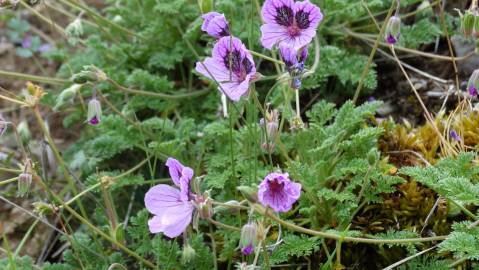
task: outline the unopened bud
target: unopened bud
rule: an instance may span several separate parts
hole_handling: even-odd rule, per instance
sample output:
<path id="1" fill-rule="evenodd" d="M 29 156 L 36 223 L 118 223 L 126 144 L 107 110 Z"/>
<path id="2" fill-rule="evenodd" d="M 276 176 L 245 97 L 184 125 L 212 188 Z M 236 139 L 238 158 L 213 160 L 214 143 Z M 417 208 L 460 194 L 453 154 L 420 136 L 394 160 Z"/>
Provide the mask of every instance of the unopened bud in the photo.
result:
<path id="1" fill-rule="evenodd" d="M 28 123 L 26 120 L 22 120 L 18 125 L 17 128 L 18 134 L 19 132 L 20 137 L 23 142 L 28 142 L 31 138 L 31 133 L 29 129 Z"/>
<path id="2" fill-rule="evenodd" d="M 257 193 L 257 189 L 249 186 L 238 186 L 237 189 L 238 190 L 240 191 L 244 198 L 253 203 L 256 203 L 258 200 Z"/>
<path id="3" fill-rule="evenodd" d="M 213 0 L 198 0 L 198 3 L 201 13 L 207 13 L 213 10 Z"/>
<path id="4" fill-rule="evenodd" d="M 474 70 L 468 82 L 467 87 L 468 92 L 470 96 L 475 97 L 479 96 L 478 95 L 479 83 L 479 69 L 475 69 L 477 70 Z"/>
<path id="5" fill-rule="evenodd" d="M 102 115 L 101 103 L 95 98 L 94 98 L 90 100 L 88 104 L 87 121 L 90 125 L 96 126 L 96 125 L 100 124 Z"/>
<path id="6" fill-rule="evenodd" d="M 461 19 L 461 30 L 466 37 L 470 36 L 474 30 L 475 26 L 475 20 L 476 16 L 469 10 L 467 10 Z"/>
<path id="7" fill-rule="evenodd" d="M 256 223 L 250 222 L 249 222 L 243 226 L 241 230 L 240 242 L 240 246 L 241 250 L 244 255 L 249 255 L 253 253 L 258 241 L 257 240 L 257 232 Z"/>
<path id="8" fill-rule="evenodd" d="M 80 17 L 77 17 L 74 21 L 69 24 L 65 29 L 65 33 L 68 38 L 68 42 L 72 45 L 76 45 L 78 43 L 79 39 L 83 33 L 83 28 L 82 24 L 81 19 Z"/>
<path id="9" fill-rule="evenodd" d="M 182 263 L 185 264 L 190 262 L 196 256 L 196 252 L 188 243 L 184 245 L 182 255 Z"/>
<path id="10" fill-rule="evenodd" d="M 42 202 L 35 202 L 34 204 L 33 202 L 34 212 L 38 213 L 41 216 L 46 216 L 50 214 L 51 214 L 57 210 L 58 210 L 58 208 L 51 204 L 49 204 Z"/>
<path id="11" fill-rule="evenodd" d="M 270 111 L 266 111 L 266 113 L 265 118 L 260 119 L 260 124 L 263 128 L 265 132 L 263 132 L 263 137 L 262 148 L 270 152 L 274 150 L 275 146 L 275 142 L 278 135 L 279 125 L 279 111 L 275 110 Z"/>
<path id="12" fill-rule="evenodd" d="M 386 26 L 385 37 L 387 43 L 393 45 L 397 43 L 399 39 L 400 35 L 400 33 L 401 19 L 397 16 L 392 16 L 389 20 Z"/>
<path id="13" fill-rule="evenodd" d="M 100 82 L 104 81 L 108 79 L 107 75 L 100 69 L 92 65 L 88 65 L 90 66 L 84 66 L 82 71 L 78 73 L 73 75 L 71 79 L 74 83 L 81 84 L 83 84 L 87 82 Z"/>
<path id="14" fill-rule="evenodd" d="M 77 93 L 80 89 L 82 86 L 82 84 L 72 84 L 71 86 L 63 90 L 58 96 L 54 107 L 53 110 L 56 111 L 62 106 L 67 103 L 73 103 L 73 101 Z"/>
<path id="15" fill-rule="evenodd" d="M 211 200 L 206 196 L 208 195 L 205 195 L 201 196 L 197 196 L 196 200 L 195 202 L 197 207 L 198 213 L 201 218 L 206 219 L 210 218 L 213 216 L 214 212 Z"/>
<path id="16" fill-rule="evenodd" d="M 30 173 L 26 172 L 19 174 L 18 178 L 17 183 L 18 181 L 18 186 L 17 195 L 21 197 L 27 195 L 30 189 L 32 181 L 32 176 Z"/>

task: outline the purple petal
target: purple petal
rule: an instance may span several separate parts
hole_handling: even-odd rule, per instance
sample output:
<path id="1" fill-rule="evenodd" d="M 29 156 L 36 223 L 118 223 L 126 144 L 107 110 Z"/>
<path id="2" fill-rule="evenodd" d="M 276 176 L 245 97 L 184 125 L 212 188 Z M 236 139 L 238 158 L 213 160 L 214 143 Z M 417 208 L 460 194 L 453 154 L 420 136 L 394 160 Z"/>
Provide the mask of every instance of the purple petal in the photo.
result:
<path id="1" fill-rule="evenodd" d="M 386 39 L 387 43 L 393 45 L 397 43 L 397 39 L 393 36 L 389 34 Z"/>
<path id="2" fill-rule="evenodd" d="M 228 96 L 231 100 L 236 102 L 240 100 L 242 96 L 246 96 L 248 92 L 251 79 L 251 75 L 247 75 L 247 76 L 244 81 L 238 84 L 239 83 L 224 83 L 220 84 L 222 88 L 223 91 L 224 89 L 224 94 Z"/>
<path id="3" fill-rule="evenodd" d="M 157 233 L 161 232 L 168 237 L 173 238 L 178 236 L 185 231 L 186 227 L 191 223 L 192 218 L 192 214 L 194 207 L 192 203 L 188 202 L 183 202 L 182 204 L 172 208 L 167 208 L 161 215 L 157 215 L 148 221 L 149 230 L 153 233 Z"/>
<path id="4" fill-rule="evenodd" d="M 279 48 L 280 55 L 283 61 L 286 65 L 287 67 L 291 67 L 292 66 L 298 62 L 297 55 L 297 50 L 296 50 L 292 47 L 286 44 L 282 44 Z"/>
<path id="5" fill-rule="evenodd" d="M 476 87 L 472 86 L 470 86 L 468 90 L 469 94 L 474 97 L 477 97 L 478 95 L 478 91 Z"/>
<path id="6" fill-rule="evenodd" d="M 294 7 L 295 20 L 297 25 L 300 29 L 309 29 L 316 30 L 320 22 L 323 18 L 320 8 L 306 0 L 301 2 L 295 2 Z"/>
<path id="7" fill-rule="evenodd" d="M 299 62 L 303 62 L 304 63 L 308 56 L 308 47 L 307 45 L 305 46 L 301 49 L 300 49 Z"/>
<path id="8" fill-rule="evenodd" d="M 299 183 L 295 183 L 290 180 L 288 174 L 276 173 L 271 173 L 267 175 L 260 185 L 258 191 L 258 198 L 262 205 L 271 207 L 274 210 L 278 212 L 286 212 L 290 210 L 293 204 L 297 201 L 300 196 L 301 189 L 301 185 Z"/>
<path id="9" fill-rule="evenodd" d="M 181 199 L 180 192 L 179 190 L 168 185 L 161 184 L 153 187 L 149 189 L 144 198 L 145 206 L 150 213 L 157 215 L 162 215 L 167 208 L 174 208 L 179 206 L 185 203 Z"/>
<path id="10" fill-rule="evenodd" d="M 225 66 L 224 68 L 224 64 L 216 59 L 209 57 L 210 58 L 206 58 L 203 62 L 197 62 L 196 65 L 195 70 L 204 76 L 215 81 L 219 83 L 221 82 L 225 82 L 230 81 L 230 72 Z"/>
<path id="11" fill-rule="evenodd" d="M 292 0 L 266 0 L 263 6 L 261 11 L 262 17 L 265 23 L 270 24 L 274 24 L 280 26 L 287 26 L 291 25 L 294 19 L 293 15 L 294 1 Z"/>
<path id="12" fill-rule="evenodd" d="M 213 18 L 209 23 L 206 28 L 206 32 L 210 35 L 216 38 L 220 38 L 222 37 L 229 36 L 229 27 L 224 15 L 220 15 Z"/>
<path id="13" fill-rule="evenodd" d="M 169 170 L 169 173 L 172 179 L 176 186 L 180 187 L 180 179 L 182 175 L 182 170 L 183 172 L 184 167 L 179 161 L 171 157 L 167 159 L 166 164 Z"/>
<path id="14" fill-rule="evenodd" d="M 181 174 L 183 175 L 180 178 L 180 199 L 183 201 L 187 201 L 189 200 L 190 188 L 190 181 L 192 178 L 194 173 L 192 169 L 188 167 L 184 167 Z"/>
<path id="15" fill-rule="evenodd" d="M 273 46 L 282 42 L 290 40 L 290 36 L 286 28 L 276 24 L 265 24 L 260 27 L 261 33 L 261 40 L 262 46 L 268 49 L 272 49 Z"/>
<path id="16" fill-rule="evenodd" d="M 38 52 L 42 53 L 50 51 L 52 49 L 52 45 L 47 43 L 44 43 L 46 44 L 42 44 L 38 49 Z"/>
<path id="17" fill-rule="evenodd" d="M 206 32 L 209 24 L 212 19 L 218 16 L 221 16 L 222 14 L 212 11 L 214 12 L 209 12 L 201 16 L 204 21 L 201 27 L 201 30 Z"/>
<path id="18" fill-rule="evenodd" d="M 252 246 L 251 244 L 247 246 L 242 249 L 242 253 L 245 255 L 249 255 L 253 253 L 254 250 L 253 245 Z"/>
<path id="19" fill-rule="evenodd" d="M 89 124 L 94 125 L 94 126 L 99 124 L 100 122 L 96 116 L 93 116 L 88 122 Z"/>
<path id="20" fill-rule="evenodd" d="M 22 47 L 25 48 L 30 48 L 32 44 L 32 41 L 30 37 L 28 36 L 26 36 L 22 41 Z"/>

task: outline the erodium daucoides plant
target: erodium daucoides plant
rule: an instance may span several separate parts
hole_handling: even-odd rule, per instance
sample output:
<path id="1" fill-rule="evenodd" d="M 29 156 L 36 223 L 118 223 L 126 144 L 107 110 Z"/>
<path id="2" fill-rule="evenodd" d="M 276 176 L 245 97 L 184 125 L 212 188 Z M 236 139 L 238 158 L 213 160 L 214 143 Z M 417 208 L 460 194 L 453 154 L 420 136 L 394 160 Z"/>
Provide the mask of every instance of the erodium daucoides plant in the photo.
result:
<path id="1" fill-rule="evenodd" d="M 0 75 L 30 80 L 23 92 L 1 91 L 0 96 L 29 121 L 33 132 L 6 109 L 0 118 L 1 141 L 19 150 L 3 157 L 1 171 L 14 175 L 0 183 L 7 188 L 0 195 L 1 200 L 36 218 L 13 249 L 15 241 L 9 241 L 10 225 L 0 227 L 2 243 L 0 269 L 333 269 L 390 269 L 399 266 L 409 269 L 447 269 L 458 266 L 477 267 L 479 173 L 476 154 L 477 128 L 472 103 L 477 95 L 478 74 L 474 71 L 467 85 L 468 96 L 457 89 L 457 96 L 466 97 L 451 118 L 432 117 L 426 107 L 426 124 L 417 130 L 377 116 L 384 103 L 371 100 L 360 103 L 378 87 L 378 52 L 392 58 L 423 105 L 407 72 L 415 67 L 405 69 L 396 52 L 407 52 L 450 62 L 463 59 L 418 51 L 458 31 L 461 26 L 466 35 L 474 33 L 477 0 L 460 19 L 446 13 L 442 1 L 392 0 L 351 1 L 347 0 L 236 0 L 106 1 L 105 6 L 96 6 L 87 1 L 0 1 L 11 26 L 20 26 L 22 36 L 31 30 L 48 42 L 50 30 L 59 36 L 40 53 L 58 68 L 56 77 L 34 76 L 0 70 Z M 46 243 L 38 255 L 19 256 L 33 234 Z M 43 23 L 30 29 L 24 15 L 11 9 L 20 9 Z M 48 239 L 35 234 L 37 224 L 46 224 L 51 235 Z M 53 24 L 47 12 L 67 17 Z M 426 76 L 440 82 L 447 81 L 426 72 Z M 30 48 L 34 59 L 38 51 Z"/>

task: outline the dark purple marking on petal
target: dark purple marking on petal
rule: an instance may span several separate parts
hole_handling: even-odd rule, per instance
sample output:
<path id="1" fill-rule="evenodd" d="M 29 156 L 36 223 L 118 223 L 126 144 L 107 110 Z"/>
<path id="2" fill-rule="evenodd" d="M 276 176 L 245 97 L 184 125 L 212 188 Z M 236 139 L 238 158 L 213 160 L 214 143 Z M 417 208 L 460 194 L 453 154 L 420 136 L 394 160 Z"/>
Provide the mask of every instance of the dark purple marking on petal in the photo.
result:
<path id="1" fill-rule="evenodd" d="M 397 40 L 395 37 L 389 34 L 387 37 L 387 43 L 392 45 L 395 44 L 396 44 Z"/>
<path id="2" fill-rule="evenodd" d="M 98 125 L 99 123 L 99 121 L 97 117 L 95 116 L 89 120 L 89 123 L 92 125 Z"/>
<path id="3" fill-rule="evenodd" d="M 293 11 L 290 7 L 286 6 L 281 6 L 276 9 L 276 15 L 275 20 L 279 25 L 286 26 L 291 26 L 293 23 Z"/>
<path id="4" fill-rule="evenodd" d="M 249 244 L 249 245 L 245 247 L 242 249 L 242 253 L 245 255 L 249 255 L 253 253 L 254 249 L 252 244 Z"/>
<path id="5" fill-rule="evenodd" d="M 242 62 L 243 67 L 247 75 L 248 74 L 251 72 L 253 65 L 249 59 L 245 57 Z"/>
<path id="6" fill-rule="evenodd" d="M 231 71 L 235 73 L 240 73 L 241 69 L 241 54 L 239 51 L 235 50 L 231 53 L 229 53 L 225 54 L 223 61 L 226 68 L 229 69 L 231 68 Z"/>
<path id="7" fill-rule="evenodd" d="M 470 95 L 474 97 L 477 97 L 478 95 L 478 89 L 477 91 L 476 87 L 472 86 L 468 89 Z"/>
<path id="8" fill-rule="evenodd" d="M 297 26 L 301 29 L 306 29 L 310 26 L 310 22 L 309 17 L 310 13 L 306 12 L 302 10 L 300 10 L 295 14 L 295 18 Z"/>

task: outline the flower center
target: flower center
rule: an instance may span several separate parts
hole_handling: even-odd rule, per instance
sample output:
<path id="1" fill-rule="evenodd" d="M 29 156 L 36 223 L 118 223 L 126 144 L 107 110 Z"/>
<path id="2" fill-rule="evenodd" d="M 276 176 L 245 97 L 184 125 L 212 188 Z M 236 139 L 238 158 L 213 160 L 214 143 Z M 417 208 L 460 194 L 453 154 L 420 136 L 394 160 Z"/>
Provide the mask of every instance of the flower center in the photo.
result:
<path id="1" fill-rule="evenodd" d="M 284 183 L 280 183 L 277 179 L 273 179 L 275 180 L 269 182 L 269 189 L 273 192 L 279 192 L 283 189 L 284 185 Z"/>
<path id="2" fill-rule="evenodd" d="M 293 23 L 293 25 L 288 27 L 287 30 L 289 35 L 293 37 L 296 37 L 300 35 L 301 30 L 297 25 L 296 23 Z"/>

